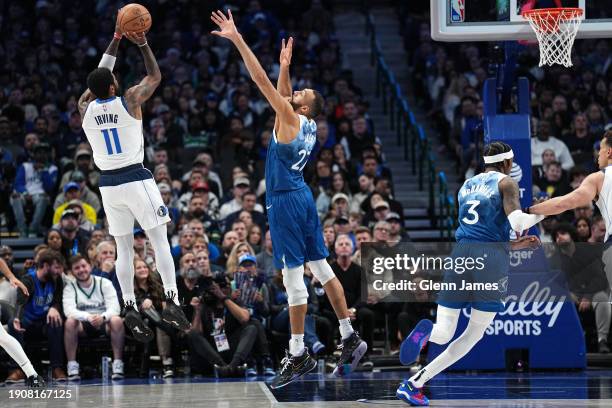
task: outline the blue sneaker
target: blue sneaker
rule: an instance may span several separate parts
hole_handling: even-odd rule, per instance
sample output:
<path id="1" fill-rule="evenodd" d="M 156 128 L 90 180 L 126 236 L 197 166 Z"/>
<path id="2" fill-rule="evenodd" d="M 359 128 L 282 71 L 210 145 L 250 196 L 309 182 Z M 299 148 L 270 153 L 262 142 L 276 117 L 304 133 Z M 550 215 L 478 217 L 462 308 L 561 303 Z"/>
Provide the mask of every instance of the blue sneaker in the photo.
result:
<path id="1" fill-rule="evenodd" d="M 396 397 L 401 400 L 413 406 L 428 406 L 429 402 L 428 398 L 422 393 L 422 389 L 417 388 L 408 380 L 406 380 L 401 383 L 396 392 Z"/>
<path id="2" fill-rule="evenodd" d="M 419 321 L 408 337 L 405 338 L 400 347 L 400 362 L 404 365 L 410 365 L 416 361 L 420 352 L 429 339 L 431 333 L 433 328 L 433 322 L 427 319 Z"/>
<path id="3" fill-rule="evenodd" d="M 249 377 L 255 377 L 258 375 L 257 371 L 255 367 L 251 366 L 246 369 L 246 376 Z"/>

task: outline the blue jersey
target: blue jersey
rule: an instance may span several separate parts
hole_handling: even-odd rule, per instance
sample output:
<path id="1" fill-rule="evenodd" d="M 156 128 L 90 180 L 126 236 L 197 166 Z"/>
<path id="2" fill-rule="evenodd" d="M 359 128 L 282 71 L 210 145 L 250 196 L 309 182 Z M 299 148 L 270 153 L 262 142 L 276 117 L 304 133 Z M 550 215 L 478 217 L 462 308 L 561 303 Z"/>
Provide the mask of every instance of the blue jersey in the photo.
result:
<path id="1" fill-rule="evenodd" d="M 35 287 L 34 292 L 30 294 L 30 299 L 26 304 L 24 308 L 24 321 L 32 322 L 39 321 L 45 318 L 50 307 L 53 302 L 54 295 L 56 288 L 56 283 L 52 281 L 47 282 L 43 288 L 43 283 L 40 282 L 36 274 L 36 270 L 33 270 L 28 273 L 32 277 Z"/>
<path id="2" fill-rule="evenodd" d="M 299 114 L 300 127 L 296 138 L 290 143 L 286 144 L 278 143 L 275 131 L 274 131 L 268 147 L 265 170 L 266 190 L 267 197 L 276 193 L 280 193 L 299 190 L 306 187 L 303 176 L 303 170 L 307 163 L 311 152 L 316 142 L 316 123 Z"/>
<path id="3" fill-rule="evenodd" d="M 503 207 L 502 197 L 499 191 L 498 183 L 505 175 L 495 171 L 491 171 L 479 174 L 467 180 L 463 185 L 458 194 L 459 214 L 459 227 L 455 234 L 457 242 L 461 242 L 462 240 L 484 242 L 508 242 L 511 228 Z"/>

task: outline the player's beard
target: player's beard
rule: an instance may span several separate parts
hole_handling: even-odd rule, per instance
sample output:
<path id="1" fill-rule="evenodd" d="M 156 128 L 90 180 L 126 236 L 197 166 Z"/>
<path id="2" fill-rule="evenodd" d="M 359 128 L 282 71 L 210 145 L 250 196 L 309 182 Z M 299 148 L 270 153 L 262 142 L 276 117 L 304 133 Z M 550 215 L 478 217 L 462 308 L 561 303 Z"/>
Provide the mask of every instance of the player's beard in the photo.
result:
<path id="1" fill-rule="evenodd" d="M 302 106 L 294 102 L 294 98 L 292 93 L 291 99 L 289 101 L 294 111 L 296 111 Z"/>

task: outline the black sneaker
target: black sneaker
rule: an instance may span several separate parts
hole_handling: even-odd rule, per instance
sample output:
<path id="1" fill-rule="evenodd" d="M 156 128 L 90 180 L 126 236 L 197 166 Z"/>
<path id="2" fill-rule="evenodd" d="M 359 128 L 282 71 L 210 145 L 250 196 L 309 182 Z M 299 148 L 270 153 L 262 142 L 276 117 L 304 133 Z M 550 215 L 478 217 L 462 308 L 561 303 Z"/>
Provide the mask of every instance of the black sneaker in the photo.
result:
<path id="1" fill-rule="evenodd" d="M 162 320 L 176 328 L 182 331 L 188 331 L 191 327 L 191 323 L 187 319 L 183 311 L 179 306 L 175 304 L 174 299 L 176 295 L 175 293 L 167 292 L 166 295 L 166 306 L 162 312 Z"/>
<path id="2" fill-rule="evenodd" d="M 135 308 L 134 302 L 128 301 L 125 305 L 122 315 L 124 316 L 124 320 L 125 324 L 130 330 L 135 339 L 140 342 L 146 343 L 150 341 L 155 337 L 151 329 L 144 322 L 139 312 Z"/>
<path id="3" fill-rule="evenodd" d="M 598 352 L 602 354 L 605 354 L 610 353 L 610 350 L 605 340 L 601 340 L 598 344 Z"/>
<path id="4" fill-rule="evenodd" d="M 35 375 L 28 377 L 25 381 L 25 385 L 30 388 L 44 388 L 46 385 L 44 379 L 39 375 Z"/>
<path id="5" fill-rule="evenodd" d="M 368 347 L 366 342 L 360 338 L 357 332 L 353 332 L 350 337 L 342 341 L 342 343 L 339 347 L 342 351 L 341 355 L 333 372 L 335 376 L 339 377 L 347 375 L 354 371 L 357 367 L 360 361 L 366 352 Z"/>
<path id="6" fill-rule="evenodd" d="M 313 359 L 311 357 L 306 347 L 302 356 L 291 356 L 286 349 L 286 356 L 281 362 L 279 371 L 277 375 L 273 380 L 271 386 L 272 389 L 277 389 L 297 380 L 300 377 L 316 368 L 317 362 Z"/>

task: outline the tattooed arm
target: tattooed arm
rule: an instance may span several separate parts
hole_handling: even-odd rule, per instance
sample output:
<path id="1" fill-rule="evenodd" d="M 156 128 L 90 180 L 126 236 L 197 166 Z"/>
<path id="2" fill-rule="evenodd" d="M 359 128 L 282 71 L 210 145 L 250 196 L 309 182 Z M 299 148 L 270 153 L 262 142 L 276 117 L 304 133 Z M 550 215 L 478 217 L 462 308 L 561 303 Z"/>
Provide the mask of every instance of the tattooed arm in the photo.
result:
<path id="1" fill-rule="evenodd" d="M 155 57 L 150 47 L 149 47 L 144 33 L 124 33 L 124 35 L 138 46 L 142 53 L 147 74 L 139 84 L 128 89 L 125 94 L 125 98 L 130 114 L 137 119 L 142 119 L 141 105 L 151 97 L 157 88 L 161 81 L 161 73 Z"/>

